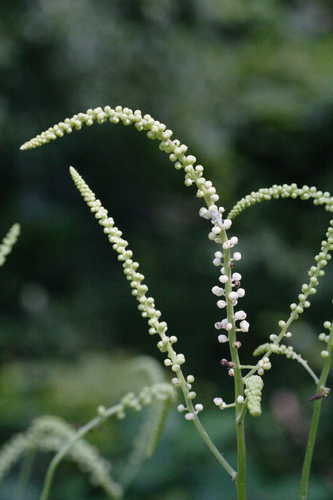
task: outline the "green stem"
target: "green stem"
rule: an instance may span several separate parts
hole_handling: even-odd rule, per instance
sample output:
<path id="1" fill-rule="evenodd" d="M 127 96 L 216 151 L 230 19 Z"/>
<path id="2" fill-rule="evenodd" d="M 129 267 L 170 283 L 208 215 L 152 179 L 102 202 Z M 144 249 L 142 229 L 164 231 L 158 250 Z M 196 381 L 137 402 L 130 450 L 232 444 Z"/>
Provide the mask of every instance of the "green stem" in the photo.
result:
<path id="1" fill-rule="evenodd" d="M 333 346 L 333 327 L 332 325 L 330 332 L 327 349 L 329 356 L 324 361 L 323 367 L 319 381 L 317 385 L 317 390 L 318 396 L 322 395 L 320 398 L 315 400 L 314 405 L 310 427 L 304 459 L 302 473 L 300 482 L 299 499 L 302 500 L 307 500 L 309 491 L 309 485 L 311 468 L 313 456 L 317 433 L 320 418 L 322 403 L 322 399 L 329 393 L 325 385 L 327 380 L 331 365 Z"/>
<path id="2" fill-rule="evenodd" d="M 230 465 L 219 451 L 211 440 L 207 432 L 201 423 L 198 417 L 196 417 L 193 422 L 197 430 L 209 449 L 216 459 L 224 468 L 233 480 L 238 476 L 237 472 Z"/>
<path id="3" fill-rule="evenodd" d="M 194 409 L 192 400 L 188 396 L 188 392 L 187 384 L 185 380 L 184 375 L 180 369 L 177 375 L 179 380 L 181 389 L 183 393 L 187 408 L 194 415 L 193 422 L 199 434 L 213 455 L 221 466 L 223 467 L 233 480 L 237 477 L 237 473 L 234 469 L 224 457 L 222 453 L 220 452 L 212 441 L 203 425 L 200 420 Z"/>
<path id="4" fill-rule="evenodd" d="M 231 357 L 234 367 L 234 382 L 235 404 L 235 427 L 237 443 L 237 465 L 236 488 L 238 500 L 246 500 L 247 496 L 246 491 L 246 458 L 245 423 L 245 411 L 243 413 L 244 403 L 238 403 L 238 396 L 244 396 L 244 392 L 240 361 L 236 344 L 236 327 L 232 302 L 228 297 L 232 289 L 230 250 L 224 248 L 224 265 L 225 271 L 228 277 L 228 280 L 225 286 L 225 294 L 227 302 L 227 315 L 228 321 L 232 324 L 232 328 L 229 333 L 229 342 Z M 226 234 L 224 239 L 227 239 Z"/>

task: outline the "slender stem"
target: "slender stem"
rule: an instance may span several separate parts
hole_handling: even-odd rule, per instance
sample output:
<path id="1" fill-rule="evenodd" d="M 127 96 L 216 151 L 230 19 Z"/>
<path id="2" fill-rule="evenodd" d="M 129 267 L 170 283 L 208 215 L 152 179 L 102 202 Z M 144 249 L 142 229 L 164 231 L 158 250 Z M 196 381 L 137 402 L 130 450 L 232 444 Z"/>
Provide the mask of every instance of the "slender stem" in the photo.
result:
<path id="1" fill-rule="evenodd" d="M 319 379 L 315 373 L 313 371 L 310 366 L 309 366 L 307 361 L 301 358 L 301 359 L 298 360 L 299 364 L 304 367 L 304 368 L 309 374 L 312 378 L 315 384 L 317 384 L 319 383 Z"/>
<path id="2" fill-rule="evenodd" d="M 220 452 L 212 441 L 203 425 L 200 420 L 194 409 L 192 401 L 188 396 L 188 391 L 187 384 L 184 377 L 183 373 L 179 370 L 177 376 L 179 380 L 181 389 L 183 393 L 187 406 L 188 410 L 194 415 L 193 422 L 199 434 L 213 455 L 221 466 L 223 467 L 233 480 L 237 477 L 237 473 L 227 460 L 226 460 L 221 452 Z"/>
<path id="3" fill-rule="evenodd" d="M 237 477 L 237 473 L 230 465 L 219 451 L 211 440 L 207 432 L 203 426 L 199 418 L 197 416 L 193 421 L 193 422 L 197 430 L 209 449 L 219 463 L 221 464 L 231 477 L 234 481 Z"/>
<path id="4" fill-rule="evenodd" d="M 330 332 L 327 348 L 329 355 L 324 361 L 323 367 L 319 381 L 317 385 L 317 391 L 319 399 L 315 399 L 310 428 L 307 443 L 302 472 L 300 483 L 299 498 L 301 500 L 305 500 L 308 498 L 310 474 L 318 427 L 320 418 L 322 403 L 322 399 L 328 395 L 328 390 L 325 386 L 331 366 L 333 346 L 333 327 L 332 325 Z"/>
<path id="5" fill-rule="evenodd" d="M 228 280 L 225 286 L 225 294 L 227 302 L 227 313 L 228 321 L 232 324 L 232 328 L 229 333 L 229 344 L 231 356 L 234 367 L 234 379 L 235 411 L 235 426 L 237 441 L 237 465 L 236 488 L 238 500 L 246 500 L 247 496 L 246 491 L 246 452 L 245 429 L 245 411 L 243 413 L 244 403 L 238 403 L 238 397 L 243 395 L 244 390 L 239 357 L 236 345 L 236 327 L 232 302 L 229 298 L 229 295 L 232 289 L 230 250 L 228 249 L 224 249 L 224 264 L 225 272 L 228 276 Z"/>

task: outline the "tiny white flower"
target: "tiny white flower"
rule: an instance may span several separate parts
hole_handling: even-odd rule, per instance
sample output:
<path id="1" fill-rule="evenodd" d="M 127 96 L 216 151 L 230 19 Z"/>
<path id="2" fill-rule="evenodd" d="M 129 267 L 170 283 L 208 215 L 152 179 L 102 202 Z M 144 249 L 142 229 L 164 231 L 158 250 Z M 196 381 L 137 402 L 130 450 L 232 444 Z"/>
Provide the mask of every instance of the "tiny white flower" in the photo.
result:
<path id="1" fill-rule="evenodd" d="M 177 407 L 177 411 L 179 412 L 183 412 L 185 410 L 185 406 L 183 404 L 179 404 Z"/>
<path id="2" fill-rule="evenodd" d="M 224 319 L 219 323 L 221 323 L 221 327 L 225 329 L 226 329 L 226 328 L 228 324 L 228 319 L 226 318 Z"/>
<path id="3" fill-rule="evenodd" d="M 223 399 L 219 397 L 215 397 L 213 400 L 214 404 L 217 406 L 218 406 L 222 405 L 224 401 L 223 400 Z"/>
<path id="4" fill-rule="evenodd" d="M 185 415 L 185 419 L 189 421 L 193 420 L 195 415 L 192 413 L 186 413 Z"/>
<path id="5" fill-rule="evenodd" d="M 237 300 L 238 296 L 238 293 L 234 292 L 230 292 L 228 296 L 230 300 Z"/>
<path id="6" fill-rule="evenodd" d="M 218 337 L 218 342 L 221 343 L 227 343 L 228 341 L 228 337 L 226 335 L 222 334 L 221 333 Z"/>
<path id="7" fill-rule="evenodd" d="M 245 290 L 243 288 L 239 288 L 237 291 L 238 298 L 239 297 L 241 298 L 245 296 Z"/>
<path id="8" fill-rule="evenodd" d="M 236 261 L 240 261 L 242 257 L 240 252 L 234 252 L 233 257 L 234 260 Z"/>
<path id="9" fill-rule="evenodd" d="M 235 320 L 244 320 L 246 318 L 247 314 L 243 311 L 242 310 L 240 311 L 235 312 Z"/>
<path id="10" fill-rule="evenodd" d="M 217 301 L 217 307 L 221 309 L 225 308 L 226 306 L 226 302 L 224 300 L 221 300 Z"/>
<path id="11" fill-rule="evenodd" d="M 232 224 L 232 221 L 230 219 L 226 219 L 223 221 L 223 225 L 224 229 L 228 230 L 228 228 L 229 230 Z"/>
<path id="12" fill-rule="evenodd" d="M 240 326 L 241 331 L 246 332 L 248 332 L 249 328 L 250 325 L 248 324 L 250 323 L 245 320 L 241 321 L 239 326 Z"/>
<path id="13" fill-rule="evenodd" d="M 229 279 L 228 276 L 227 276 L 223 274 L 219 276 L 219 281 L 224 284 L 228 282 Z"/>
<path id="14" fill-rule="evenodd" d="M 236 281 L 240 281 L 242 277 L 240 273 L 239 273 L 236 272 L 232 274 L 232 280 Z"/>
<path id="15" fill-rule="evenodd" d="M 206 207 L 201 207 L 199 211 L 199 215 L 204 218 L 206 219 L 210 219 L 211 216 L 210 213 Z"/>
<path id="16" fill-rule="evenodd" d="M 222 296 L 224 292 L 223 288 L 217 287 L 219 286 L 214 286 L 211 290 L 214 295 L 218 296 Z"/>

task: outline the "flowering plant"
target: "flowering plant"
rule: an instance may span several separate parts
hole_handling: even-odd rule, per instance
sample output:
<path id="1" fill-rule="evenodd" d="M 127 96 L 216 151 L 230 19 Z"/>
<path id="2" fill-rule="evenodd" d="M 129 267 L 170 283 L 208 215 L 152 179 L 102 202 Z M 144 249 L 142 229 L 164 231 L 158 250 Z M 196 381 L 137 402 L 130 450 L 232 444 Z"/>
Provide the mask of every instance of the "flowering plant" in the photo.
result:
<path id="1" fill-rule="evenodd" d="M 146 456 L 151 454 L 158 437 L 166 405 L 174 400 L 175 388 L 179 391 L 183 400 L 177 407 L 178 412 L 184 416 L 185 421 L 192 423 L 215 458 L 232 480 L 235 487 L 238 500 L 246 500 L 247 496 L 245 421 L 248 415 L 258 418 L 261 414 L 261 402 L 264 385 L 264 374 L 272 368 L 272 354 L 280 354 L 296 361 L 307 371 L 316 386 L 313 411 L 300 482 L 299 500 L 308 499 L 310 472 L 322 402 L 329 394 L 326 384 L 330 368 L 333 345 L 333 324 L 328 321 L 323 322 L 327 333 L 320 333 L 319 340 L 326 345 L 321 352 L 322 370 L 318 377 L 304 358 L 285 342 L 292 338 L 292 325 L 311 304 L 310 298 L 316 291 L 333 248 L 333 220 L 331 220 L 319 252 L 308 273 L 309 279 L 302 286 L 296 301 L 290 305 L 290 313 L 287 319 L 279 321 L 275 333 L 270 335 L 266 342 L 255 349 L 254 356 L 259 356 L 259 360 L 251 364 L 243 364 L 240 359 L 240 349 L 250 330 L 246 312 L 239 307 L 239 303 L 246 293 L 241 284 L 242 276 L 238 269 L 243 254 L 237 249 L 238 237 L 229 234 L 234 219 L 244 210 L 260 202 L 281 198 L 312 199 L 315 205 L 323 205 L 327 211 L 333 212 L 333 199 L 330 194 L 307 186 L 299 187 L 295 184 L 266 188 L 252 193 L 241 200 L 226 214 L 225 208 L 219 204 L 219 197 L 212 182 L 203 176 L 204 169 L 193 155 L 188 154 L 188 147 L 172 137 L 174 133 L 162 123 L 140 112 L 118 106 L 114 108 L 107 107 L 91 109 L 68 118 L 23 144 L 22 150 L 39 147 L 66 134 L 92 124 L 110 122 L 114 124 L 134 125 L 137 130 L 145 132 L 148 138 L 159 141 L 159 148 L 168 155 L 175 168 L 185 172 L 185 186 L 196 187 L 196 196 L 203 202 L 198 214 L 210 224 L 208 238 L 218 246 L 213 258 L 213 265 L 218 268 L 217 283 L 211 289 L 223 316 L 215 324 L 217 342 L 228 345 L 230 355 L 220 360 L 234 384 L 234 400 L 228 403 L 218 394 L 212 402 L 220 410 L 233 409 L 237 447 L 237 463 L 235 468 L 213 442 L 200 420 L 199 414 L 205 409 L 194 389 L 195 375 L 185 373 L 184 367 L 186 359 L 184 354 L 176 351 L 177 337 L 169 333 L 168 326 L 149 291 L 133 253 L 114 220 L 77 171 L 70 166 L 70 174 L 81 195 L 102 228 L 122 264 L 124 274 L 138 303 L 139 312 L 147 321 L 149 335 L 158 337 L 157 346 L 164 358 L 163 364 L 171 370 L 171 384 L 164 382 L 162 374 L 152 376 L 153 384 L 144 388 L 137 396 L 131 393 L 125 396 L 118 405 L 108 408 L 99 406 L 97 417 L 76 432 L 64 423 L 51 417 L 37 421 L 25 436 L 15 439 L 4 448 L 0 456 L 0 477 L 7 470 L 24 448 L 39 447 L 58 450 L 48 469 L 41 500 L 48 499 L 55 469 L 66 453 L 87 468 L 95 481 L 103 487 L 111 497 L 122 498 L 124 490 L 123 486 L 111 478 L 103 461 L 98 455 L 82 438 L 91 430 L 111 416 L 123 418 L 128 407 L 137 410 L 156 401 L 163 403 L 153 430 L 153 437 L 148 448 L 144 447 L 137 464 Z"/>

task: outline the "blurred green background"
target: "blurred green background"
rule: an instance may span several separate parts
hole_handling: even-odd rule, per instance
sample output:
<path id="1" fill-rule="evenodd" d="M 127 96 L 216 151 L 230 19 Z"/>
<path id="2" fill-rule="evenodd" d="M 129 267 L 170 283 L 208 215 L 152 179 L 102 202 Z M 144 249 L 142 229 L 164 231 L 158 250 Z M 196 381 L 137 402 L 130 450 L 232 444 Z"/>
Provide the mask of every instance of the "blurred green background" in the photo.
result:
<path id="1" fill-rule="evenodd" d="M 27 427 L 34 417 L 49 413 L 60 415 L 77 427 L 93 417 L 97 404 L 111 404 L 116 396 L 112 359 L 145 354 L 161 359 L 131 296 L 115 256 L 69 179 L 68 165 L 75 166 L 99 196 L 127 236 L 159 306 L 188 361 L 187 370 L 197 376 L 200 399 L 207 407 L 202 419 L 232 462 L 235 444 L 231 414 L 215 411 L 211 399 L 218 394 L 231 398 L 231 381 L 218 361 L 227 351 L 217 343 L 213 325 L 219 317 L 210 289 L 218 276 L 210 261 L 215 248 L 207 239 L 208 225 L 196 215 L 201 203 L 183 186 L 183 175 L 173 169 L 155 144 L 133 129 L 104 125 L 86 129 L 34 151 L 20 152 L 19 145 L 54 123 L 93 106 L 121 104 L 140 109 L 167 124 L 198 158 L 221 193 L 223 205 L 230 209 L 239 198 L 260 187 L 293 182 L 317 186 L 323 190 L 332 190 L 333 62 L 333 3 L 329 0 L 101 0 L 97 1 L 33 0 L 2 0 L 0 10 L 1 235 L 17 220 L 22 224 L 22 237 L 1 273 L 0 302 L 0 426 L 1 442 Z M 259 205 L 237 218 L 233 233 L 239 235 L 243 259 L 239 268 L 248 294 L 241 304 L 250 317 L 251 331 L 242 347 L 243 360 L 249 362 L 253 347 L 275 332 L 278 319 L 285 319 L 322 239 L 329 220 L 327 213 L 309 203 L 288 200 Z M 265 378 L 264 417 L 248 422 L 250 500 L 295 499 L 311 405 L 312 385 L 308 375 L 288 360 L 274 358 L 274 369 Z M 234 500 L 231 484 L 204 447 L 195 431 L 173 411 L 154 460 L 148 461 L 126 496 L 130 500 Z M 318 335 L 324 320 L 331 318 L 332 272 L 328 271 L 310 309 L 294 327 L 294 344 L 318 371 L 320 367 Z M 333 499 L 333 405 L 329 398 L 324 405 L 321 429 L 315 457 L 311 500 Z M 107 497 L 70 463 L 63 464 L 52 496 L 53 500 L 101 500 Z M 137 423 L 132 418 L 122 425 L 108 424 L 90 438 L 119 468 Z M 36 500 L 50 455 L 38 455 L 29 487 L 21 499 Z M 0 487 L 0 500 L 15 499 L 19 466 Z"/>

